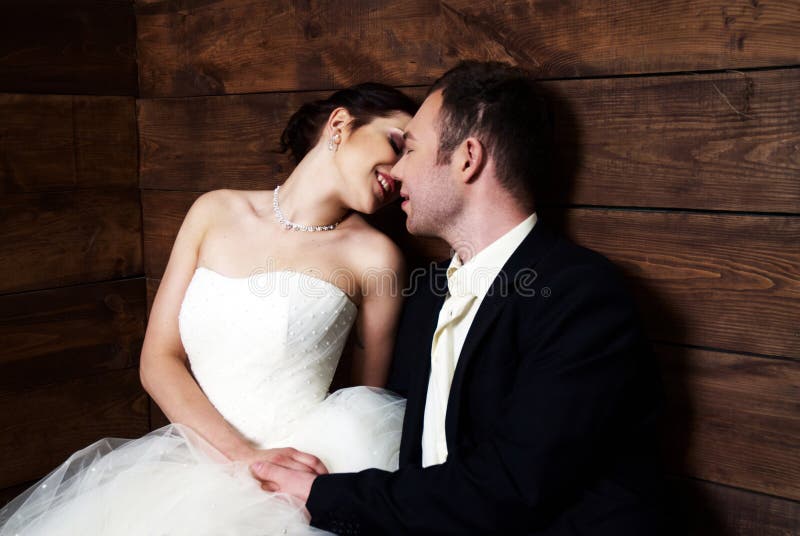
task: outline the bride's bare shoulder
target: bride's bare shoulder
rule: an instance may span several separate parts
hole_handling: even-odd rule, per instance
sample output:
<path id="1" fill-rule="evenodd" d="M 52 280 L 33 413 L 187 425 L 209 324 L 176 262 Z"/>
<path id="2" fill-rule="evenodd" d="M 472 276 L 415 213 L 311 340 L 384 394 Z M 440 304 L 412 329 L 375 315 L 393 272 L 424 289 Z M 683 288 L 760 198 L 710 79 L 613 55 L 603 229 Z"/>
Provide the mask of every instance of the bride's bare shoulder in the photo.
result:
<path id="1" fill-rule="evenodd" d="M 391 270 L 395 272 L 401 272 L 404 268 L 404 254 L 392 239 L 366 222 L 361 215 L 354 214 L 357 218 L 357 222 L 351 226 L 348 238 L 349 253 L 353 253 L 349 257 L 359 264 L 358 269 L 362 270 Z"/>

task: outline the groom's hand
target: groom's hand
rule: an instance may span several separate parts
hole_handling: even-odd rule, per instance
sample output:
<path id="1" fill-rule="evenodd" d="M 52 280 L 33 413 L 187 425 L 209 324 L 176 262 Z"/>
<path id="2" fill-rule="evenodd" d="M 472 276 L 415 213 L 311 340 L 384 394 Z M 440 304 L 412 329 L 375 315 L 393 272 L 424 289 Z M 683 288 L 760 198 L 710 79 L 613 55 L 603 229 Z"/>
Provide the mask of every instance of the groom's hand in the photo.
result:
<path id="1" fill-rule="evenodd" d="M 253 463 L 249 468 L 256 478 L 262 482 L 262 488 L 269 491 L 278 491 L 292 495 L 305 503 L 307 500 L 313 483 L 317 476 L 315 473 L 290 468 L 267 461 Z"/>

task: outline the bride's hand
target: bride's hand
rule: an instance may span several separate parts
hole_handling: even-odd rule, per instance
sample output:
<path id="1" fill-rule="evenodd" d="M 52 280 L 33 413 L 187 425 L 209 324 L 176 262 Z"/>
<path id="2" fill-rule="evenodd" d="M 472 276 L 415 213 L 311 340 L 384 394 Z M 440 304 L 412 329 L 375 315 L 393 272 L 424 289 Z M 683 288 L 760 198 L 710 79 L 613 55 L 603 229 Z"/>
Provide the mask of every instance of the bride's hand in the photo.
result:
<path id="1" fill-rule="evenodd" d="M 328 470 L 325 466 L 317 457 L 290 447 L 285 448 L 263 449 L 255 449 L 242 459 L 250 465 L 256 463 L 265 461 L 291 469 L 309 473 L 316 475 L 328 474 Z"/>

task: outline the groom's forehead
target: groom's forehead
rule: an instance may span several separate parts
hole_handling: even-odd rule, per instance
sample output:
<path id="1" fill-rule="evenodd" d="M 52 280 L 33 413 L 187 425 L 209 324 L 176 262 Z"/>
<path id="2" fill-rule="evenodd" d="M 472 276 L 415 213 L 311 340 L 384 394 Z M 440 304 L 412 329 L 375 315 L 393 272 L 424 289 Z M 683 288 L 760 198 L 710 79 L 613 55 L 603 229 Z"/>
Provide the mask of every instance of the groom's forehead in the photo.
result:
<path id="1" fill-rule="evenodd" d="M 408 140 L 415 140 L 421 136 L 424 136 L 426 131 L 432 134 L 435 134 L 435 128 L 441 107 L 442 103 L 442 95 L 440 89 L 429 95 L 422 104 L 417 112 L 407 125 L 404 131 L 404 138 Z"/>

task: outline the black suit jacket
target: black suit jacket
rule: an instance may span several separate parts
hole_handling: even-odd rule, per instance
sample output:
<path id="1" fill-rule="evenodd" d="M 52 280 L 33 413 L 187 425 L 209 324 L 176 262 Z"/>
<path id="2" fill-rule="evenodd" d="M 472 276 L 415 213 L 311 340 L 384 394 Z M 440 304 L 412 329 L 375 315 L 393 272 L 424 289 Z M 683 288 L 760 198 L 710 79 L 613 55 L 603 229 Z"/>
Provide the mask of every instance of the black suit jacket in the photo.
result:
<path id="1" fill-rule="evenodd" d="M 447 462 L 427 468 L 421 468 L 421 440 L 433 335 L 446 289 L 445 262 L 432 267 L 424 277 L 411 280 L 413 292 L 406 303 L 400 324 L 389 387 L 408 397 L 400 454 L 400 469 L 394 473 L 373 469 L 355 473 L 318 476 L 307 503 L 314 525 L 341 534 L 424 534 L 655 535 L 659 522 L 660 482 L 657 460 L 656 420 L 661 400 L 660 384 L 651 350 L 643 334 L 632 299 L 620 274 L 606 258 L 553 232 L 539 221 L 508 261 L 481 304 L 464 343 L 451 388 L 446 417 Z"/>

